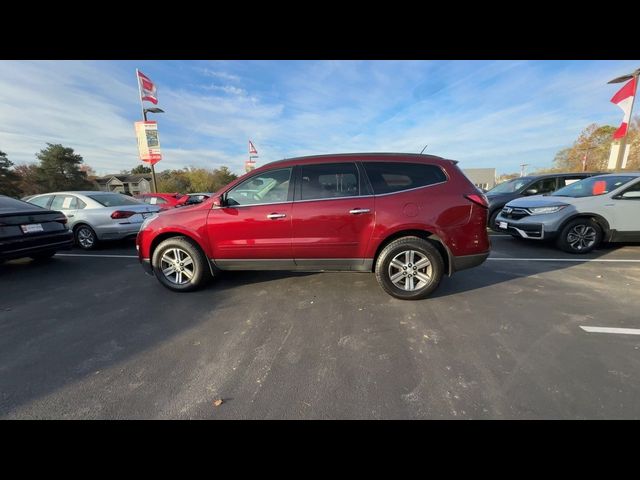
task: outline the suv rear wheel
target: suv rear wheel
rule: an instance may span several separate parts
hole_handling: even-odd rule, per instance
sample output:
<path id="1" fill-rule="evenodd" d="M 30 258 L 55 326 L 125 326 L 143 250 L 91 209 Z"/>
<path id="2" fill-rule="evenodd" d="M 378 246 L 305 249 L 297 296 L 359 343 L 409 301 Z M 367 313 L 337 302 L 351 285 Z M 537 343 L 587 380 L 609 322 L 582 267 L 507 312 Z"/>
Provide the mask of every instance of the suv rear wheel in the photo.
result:
<path id="1" fill-rule="evenodd" d="M 152 263 L 154 272 L 161 284 L 171 290 L 181 292 L 194 290 L 204 285 L 211 276 L 207 259 L 198 246 L 192 241 L 184 237 L 172 237 L 160 243 L 153 253 Z"/>
<path id="2" fill-rule="evenodd" d="M 570 253 L 583 254 L 591 251 L 598 246 L 602 238 L 602 230 L 596 222 L 589 218 L 579 218 L 568 223 L 561 231 L 556 243 L 559 248 Z"/>
<path id="3" fill-rule="evenodd" d="M 444 263 L 442 257 L 436 247 L 431 243 L 419 237 L 410 236 L 400 238 L 392 242 L 383 249 L 377 260 L 375 270 L 376 278 L 383 289 L 391 295 L 399 299 L 412 300 L 423 299 L 433 292 L 438 285 L 442 277 L 444 269 Z"/>

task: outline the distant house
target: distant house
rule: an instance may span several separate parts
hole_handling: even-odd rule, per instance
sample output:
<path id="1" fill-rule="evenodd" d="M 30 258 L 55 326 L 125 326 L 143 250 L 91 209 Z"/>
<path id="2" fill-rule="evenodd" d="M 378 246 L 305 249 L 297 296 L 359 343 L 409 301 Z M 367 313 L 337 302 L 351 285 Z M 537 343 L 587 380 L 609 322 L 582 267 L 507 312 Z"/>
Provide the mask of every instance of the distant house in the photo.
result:
<path id="1" fill-rule="evenodd" d="M 474 185 L 485 190 L 488 190 L 492 188 L 496 185 L 496 168 L 466 168 L 462 170 L 464 173 Z"/>
<path id="2" fill-rule="evenodd" d="M 101 191 L 116 192 L 133 195 L 151 192 L 152 178 L 151 174 L 115 174 L 96 178 L 96 181 Z"/>

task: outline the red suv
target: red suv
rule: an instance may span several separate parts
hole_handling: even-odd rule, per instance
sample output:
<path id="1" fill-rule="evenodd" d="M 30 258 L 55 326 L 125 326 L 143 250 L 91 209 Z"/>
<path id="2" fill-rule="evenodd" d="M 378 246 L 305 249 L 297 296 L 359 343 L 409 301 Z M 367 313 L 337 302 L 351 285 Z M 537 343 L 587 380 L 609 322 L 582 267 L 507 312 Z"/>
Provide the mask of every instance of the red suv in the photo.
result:
<path id="1" fill-rule="evenodd" d="M 488 257 L 490 246 L 486 228 L 487 216 L 487 200 L 456 166 L 457 162 L 428 155 L 390 154 L 346 154 L 317 156 L 288 159 L 267 164 L 239 178 L 200 204 L 171 210 L 145 221 L 137 237 L 138 256 L 147 273 L 154 274 L 164 286 L 176 291 L 193 290 L 224 270 L 342 270 L 375 272 L 378 282 L 386 292 L 399 299 L 418 299 L 426 297 L 437 287 L 443 275 L 479 265 Z"/>

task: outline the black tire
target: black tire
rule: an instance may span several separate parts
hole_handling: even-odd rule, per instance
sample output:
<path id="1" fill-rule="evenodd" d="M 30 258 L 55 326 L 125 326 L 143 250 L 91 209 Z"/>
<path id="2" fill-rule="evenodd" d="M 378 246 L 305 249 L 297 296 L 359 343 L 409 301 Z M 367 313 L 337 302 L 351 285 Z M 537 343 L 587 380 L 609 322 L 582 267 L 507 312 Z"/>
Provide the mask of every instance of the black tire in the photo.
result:
<path id="1" fill-rule="evenodd" d="M 83 224 L 74 227 L 74 234 L 75 244 L 80 248 L 84 250 L 90 250 L 95 249 L 98 243 L 98 239 L 95 232 L 90 226 Z"/>
<path id="2" fill-rule="evenodd" d="M 561 231 L 556 241 L 556 246 L 566 252 L 576 254 L 585 254 L 590 252 L 600 244 L 603 236 L 601 227 L 595 221 L 590 218 L 579 218 L 569 222 Z"/>
<path id="3" fill-rule="evenodd" d="M 211 274 L 208 260 L 197 244 L 186 237 L 179 236 L 172 237 L 160 243 L 153 253 L 152 260 L 152 264 L 155 276 L 163 286 L 173 291 L 180 292 L 192 291 L 201 287 L 211 279 Z M 163 266 L 165 270 L 173 266 L 165 262 L 165 259 L 176 259 L 175 254 L 171 250 L 179 249 L 178 256 L 182 259 L 191 258 L 191 263 L 183 265 L 176 262 L 174 263 L 182 269 L 179 273 L 175 269 L 168 275 L 163 272 Z M 187 277 L 188 273 L 192 275 L 191 278 Z M 189 268 L 192 264 L 194 268 Z"/>
<path id="4" fill-rule="evenodd" d="M 35 255 L 30 256 L 31 259 L 36 262 L 45 262 L 49 260 L 55 255 L 56 251 L 51 251 L 47 252 L 43 252 Z"/>
<path id="5" fill-rule="evenodd" d="M 425 298 L 435 290 L 439 284 L 444 272 L 444 263 L 441 255 L 437 248 L 430 242 L 419 237 L 407 236 L 393 241 L 382 250 L 376 262 L 375 273 L 379 284 L 387 293 L 396 298 L 407 300 L 416 300 Z M 427 258 L 429 265 L 421 269 L 415 269 L 416 264 L 409 267 L 409 257 L 405 254 L 410 251 L 417 252 L 418 256 L 414 254 L 414 258 Z M 394 259 L 403 263 L 407 268 L 389 267 Z M 416 282 L 415 278 L 418 278 L 418 285 L 413 284 L 414 290 L 407 290 L 411 287 L 408 282 Z M 399 277 L 395 284 L 391 277 L 401 273 L 403 277 Z M 423 277 L 427 277 L 429 281 L 423 281 Z M 395 257 L 404 258 L 403 262 Z M 413 275 L 413 281 L 407 277 Z M 421 279 L 417 276 L 421 273 Z M 398 282 L 405 283 L 399 285 Z"/>
<path id="6" fill-rule="evenodd" d="M 501 208 L 499 208 L 490 213 L 488 222 L 488 226 L 491 230 L 495 232 L 502 233 L 505 231 L 501 230 L 495 226 L 496 220 L 497 217 L 501 210 Z"/>

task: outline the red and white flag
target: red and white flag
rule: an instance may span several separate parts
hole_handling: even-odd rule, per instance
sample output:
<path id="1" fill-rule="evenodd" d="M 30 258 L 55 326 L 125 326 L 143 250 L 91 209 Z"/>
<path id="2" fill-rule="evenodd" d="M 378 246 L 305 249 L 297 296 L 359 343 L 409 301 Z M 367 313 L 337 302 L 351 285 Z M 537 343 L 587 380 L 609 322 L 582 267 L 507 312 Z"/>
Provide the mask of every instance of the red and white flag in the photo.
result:
<path id="1" fill-rule="evenodd" d="M 249 155 L 253 155 L 251 154 L 257 155 L 258 153 L 255 147 L 251 141 L 250 139 L 249 142 Z"/>
<path id="2" fill-rule="evenodd" d="M 620 89 L 613 97 L 610 101 L 623 109 L 624 115 L 622 123 L 613 136 L 614 139 L 619 139 L 625 136 L 628 128 L 628 125 L 630 121 L 631 111 L 634 99 L 634 95 L 636 88 L 636 80 L 634 77 Z"/>
<path id="3" fill-rule="evenodd" d="M 157 89 L 155 85 L 148 77 L 138 70 L 136 69 L 140 88 L 141 100 L 144 101 L 148 101 L 154 104 L 158 104 L 157 95 Z"/>

